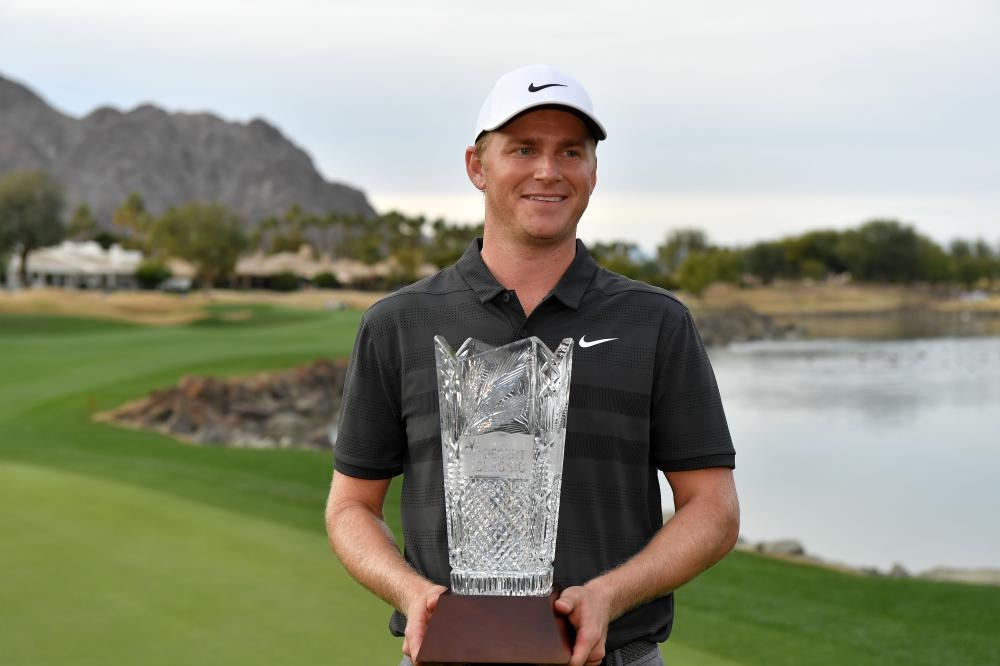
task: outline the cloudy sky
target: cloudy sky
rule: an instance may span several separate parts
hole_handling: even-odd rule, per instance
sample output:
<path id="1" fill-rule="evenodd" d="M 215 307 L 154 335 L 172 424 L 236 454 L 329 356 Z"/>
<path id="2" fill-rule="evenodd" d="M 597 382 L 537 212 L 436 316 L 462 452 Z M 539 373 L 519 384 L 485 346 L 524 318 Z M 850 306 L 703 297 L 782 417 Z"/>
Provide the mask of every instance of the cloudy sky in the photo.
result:
<path id="1" fill-rule="evenodd" d="M 802 0 L 701 0 L 697 2 L 524 2 L 484 3 L 388 0 L 145 0 L 141 2 L 0 0 L 0 73 L 28 85 L 58 109 L 79 117 L 104 104 L 126 110 L 148 101 L 172 111 L 210 111 L 235 122 L 262 116 L 311 154 L 324 176 L 363 188 L 376 208 L 471 222 L 481 219 L 482 201 L 466 179 L 462 160 L 482 100 L 499 74 L 523 65 L 545 62 L 570 72 L 587 86 L 610 137 L 599 148 L 599 186 L 579 231 L 584 240 L 626 239 L 651 249 L 676 227 L 700 227 L 720 244 L 744 243 L 819 228 L 846 228 L 875 217 L 899 218 L 941 242 L 960 236 L 1000 241 L 1000 5 L 996 0 L 841 0 L 837 3 Z"/>

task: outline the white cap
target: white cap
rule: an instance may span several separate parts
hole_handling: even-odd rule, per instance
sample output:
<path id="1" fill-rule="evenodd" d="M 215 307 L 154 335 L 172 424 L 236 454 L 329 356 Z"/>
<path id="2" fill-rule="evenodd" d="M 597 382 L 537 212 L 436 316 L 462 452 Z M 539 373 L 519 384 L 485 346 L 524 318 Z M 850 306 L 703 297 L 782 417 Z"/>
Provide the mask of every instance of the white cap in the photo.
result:
<path id="1" fill-rule="evenodd" d="M 596 140 L 606 139 L 606 131 L 594 113 L 591 98 L 579 82 L 563 72 L 546 65 L 532 65 L 507 73 L 501 77 L 485 100 L 477 120 L 475 135 L 476 140 L 484 132 L 496 130 L 519 114 L 532 108 L 551 105 L 567 107 L 587 123 Z"/>

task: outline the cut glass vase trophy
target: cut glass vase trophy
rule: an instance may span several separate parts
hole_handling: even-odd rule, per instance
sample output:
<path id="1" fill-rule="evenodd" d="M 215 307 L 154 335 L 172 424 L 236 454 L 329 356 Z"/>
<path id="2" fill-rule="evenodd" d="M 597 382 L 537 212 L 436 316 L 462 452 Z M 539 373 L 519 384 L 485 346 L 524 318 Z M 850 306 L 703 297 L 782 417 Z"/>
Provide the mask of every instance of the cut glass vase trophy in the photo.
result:
<path id="1" fill-rule="evenodd" d="M 417 660 L 426 664 L 494 663 L 566 664 L 571 654 L 568 621 L 554 610 L 553 574 L 571 372 L 573 339 L 567 337 L 553 353 L 537 336 L 495 348 L 470 337 L 454 352 L 443 337 L 435 336 L 449 561 L 451 569 L 451 591 L 441 597 L 432 616 Z"/>

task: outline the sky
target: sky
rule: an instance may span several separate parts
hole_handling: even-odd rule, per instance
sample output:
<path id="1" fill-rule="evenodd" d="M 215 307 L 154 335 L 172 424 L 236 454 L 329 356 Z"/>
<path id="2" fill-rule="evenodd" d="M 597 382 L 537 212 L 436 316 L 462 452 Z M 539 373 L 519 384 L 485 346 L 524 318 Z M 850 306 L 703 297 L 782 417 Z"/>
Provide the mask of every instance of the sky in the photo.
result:
<path id="1" fill-rule="evenodd" d="M 609 136 L 598 148 L 598 186 L 578 231 L 585 241 L 626 240 L 651 251 L 675 228 L 700 228 L 716 243 L 735 246 L 825 228 L 848 229 L 874 218 L 898 219 L 943 244 L 956 237 L 1000 242 L 1000 5 L 996 0 L 782 0 L 618 1 L 466 3 L 441 0 L 175 0 L 113 1 L 0 0 L 0 74 L 27 85 L 62 112 L 78 117 L 106 104 L 126 111 L 148 101 L 170 111 L 209 111 L 233 122 L 263 117 L 309 154 L 325 178 L 362 188 L 380 213 L 391 209 L 457 222 L 480 222 L 484 203 L 465 175 L 463 159 L 480 105 L 499 75 L 526 64 L 547 63 L 568 72 L 586 85 Z"/>

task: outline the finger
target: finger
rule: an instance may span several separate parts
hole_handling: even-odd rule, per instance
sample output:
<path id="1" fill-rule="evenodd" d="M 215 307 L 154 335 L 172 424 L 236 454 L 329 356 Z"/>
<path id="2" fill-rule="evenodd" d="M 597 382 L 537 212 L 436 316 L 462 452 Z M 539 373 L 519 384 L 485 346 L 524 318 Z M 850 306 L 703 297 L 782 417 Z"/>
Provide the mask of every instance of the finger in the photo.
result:
<path id="1" fill-rule="evenodd" d="M 578 639 L 574 647 L 573 653 L 570 662 L 570 666 L 583 666 L 589 662 L 593 646 Z"/>
<path id="2" fill-rule="evenodd" d="M 413 647 L 412 652 L 408 655 L 416 666 L 421 645 L 421 641 L 412 641 L 411 643 Z"/>

